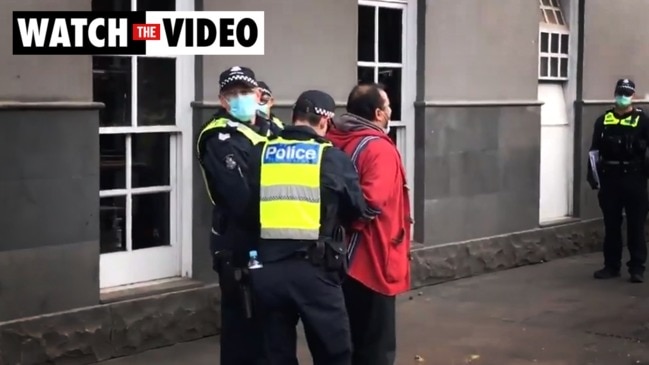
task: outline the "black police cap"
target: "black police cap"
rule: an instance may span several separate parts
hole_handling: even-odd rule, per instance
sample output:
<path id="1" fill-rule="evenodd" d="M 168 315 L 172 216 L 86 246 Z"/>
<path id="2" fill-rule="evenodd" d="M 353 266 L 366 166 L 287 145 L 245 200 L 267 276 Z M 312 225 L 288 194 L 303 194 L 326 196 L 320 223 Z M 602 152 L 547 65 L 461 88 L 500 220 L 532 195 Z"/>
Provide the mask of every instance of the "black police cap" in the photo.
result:
<path id="1" fill-rule="evenodd" d="M 334 118 L 335 114 L 335 100 L 328 94 L 318 90 L 310 90 L 302 93 L 298 98 L 293 108 L 293 111 L 315 114 L 329 118 Z"/>
<path id="2" fill-rule="evenodd" d="M 252 88 L 258 87 L 258 83 L 255 76 L 254 72 L 250 68 L 238 66 L 234 66 L 226 70 L 221 73 L 219 78 L 219 82 L 221 90 L 226 89 L 231 86 L 236 85 L 243 85 Z"/>
<path id="3" fill-rule="evenodd" d="M 635 93 L 636 84 L 631 80 L 629 79 L 619 79 L 616 84 L 615 91 L 617 93 L 621 91 L 626 91 L 631 93 Z"/>
<path id="4" fill-rule="evenodd" d="M 267 96 L 272 96 L 272 91 L 268 85 L 263 81 L 258 81 L 258 86 L 261 90 L 262 94 L 269 95 Z"/>

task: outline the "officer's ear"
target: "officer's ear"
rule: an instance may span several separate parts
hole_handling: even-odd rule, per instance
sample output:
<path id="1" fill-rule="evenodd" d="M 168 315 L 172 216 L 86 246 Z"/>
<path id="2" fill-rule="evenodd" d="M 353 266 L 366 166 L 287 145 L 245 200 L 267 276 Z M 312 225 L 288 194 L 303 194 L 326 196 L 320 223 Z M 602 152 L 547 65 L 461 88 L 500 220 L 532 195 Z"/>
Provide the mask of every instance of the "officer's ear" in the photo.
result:
<path id="1" fill-rule="evenodd" d="M 219 94 L 219 100 L 221 107 L 227 110 L 229 110 L 229 105 L 227 101 L 227 99 L 223 94 Z"/>
<path id="2" fill-rule="evenodd" d="M 323 136 L 325 136 L 328 130 L 329 124 L 329 118 L 325 117 L 321 117 L 318 124 L 317 131 L 318 135 Z"/>

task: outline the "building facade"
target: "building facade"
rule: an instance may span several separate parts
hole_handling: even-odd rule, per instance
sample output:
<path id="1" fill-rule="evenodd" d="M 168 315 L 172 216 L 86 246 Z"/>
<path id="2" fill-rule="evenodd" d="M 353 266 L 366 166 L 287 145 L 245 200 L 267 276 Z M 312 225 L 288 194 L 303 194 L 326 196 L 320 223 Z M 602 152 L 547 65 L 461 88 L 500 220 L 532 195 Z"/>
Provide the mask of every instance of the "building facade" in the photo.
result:
<path id="1" fill-rule="evenodd" d="M 625 76 L 636 80 L 639 103 L 648 98 L 649 77 L 642 65 L 649 51 L 641 25 L 649 3 L 628 0 L 142 0 L 4 0 L 0 6 L 0 24 L 10 24 L 12 10 L 184 10 L 188 11 L 265 10 L 266 51 L 264 56 L 146 57 L 100 56 L 12 56 L 11 32 L 0 33 L 0 118 L 2 125 L 0 140 L 0 310 L 0 364 L 37 364 L 49 359 L 76 358 L 80 364 L 217 333 L 217 291 L 208 248 L 210 208 L 194 153 L 195 132 L 218 106 L 218 74 L 231 65 L 247 65 L 272 87 L 277 104 L 275 113 L 289 121 L 291 105 L 301 91 L 318 87 L 334 96 L 342 113 L 349 90 L 359 80 L 385 83 L 394 108 L 391 135 L 402 154 L 410 182 L 414 214 L 413 285 L 418 286 L 597 249 L 602 231 L 596 197 L 584 180 L 586 154 L 595 117 L 611 104 L 614 82 Z"/>

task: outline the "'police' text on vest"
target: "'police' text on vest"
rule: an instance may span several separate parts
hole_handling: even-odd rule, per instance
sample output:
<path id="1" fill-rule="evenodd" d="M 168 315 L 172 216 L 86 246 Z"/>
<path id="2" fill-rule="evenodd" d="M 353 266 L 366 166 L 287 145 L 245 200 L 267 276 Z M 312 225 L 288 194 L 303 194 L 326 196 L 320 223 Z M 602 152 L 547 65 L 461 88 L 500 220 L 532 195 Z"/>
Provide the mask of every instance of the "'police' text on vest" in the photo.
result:
<path id="1" fill-rule="evenodd" d="M 270 163 L 299 164 L 317 164 L 319 159 L 319 146 L 316 144 L 297 143 L 295 144 L 273 144 L 267 147 L 264 155 L 263 162 L 266 164 Z"/>

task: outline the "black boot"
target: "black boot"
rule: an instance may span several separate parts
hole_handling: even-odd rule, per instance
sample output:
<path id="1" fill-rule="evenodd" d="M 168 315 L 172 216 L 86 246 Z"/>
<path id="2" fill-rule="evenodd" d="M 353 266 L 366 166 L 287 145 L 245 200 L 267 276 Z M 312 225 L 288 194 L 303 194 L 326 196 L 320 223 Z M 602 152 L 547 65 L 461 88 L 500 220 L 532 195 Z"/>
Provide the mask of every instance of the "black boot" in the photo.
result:
<path id="1" fill-rule="evenodd" d="M 620 271 L 605 267 L 605 268 L 599 270 L 595 272 L 594 273 L 593 275 L 595 279 L 608 279 L 615 278 L 620 276 Z"/>
<path id="2" fill-rule="evenodd" d="M 632 283 L 643 283 L 644 281 L 644 275 L 640 273 L 631 273 L 630 276 L 629 281 Z"/>

